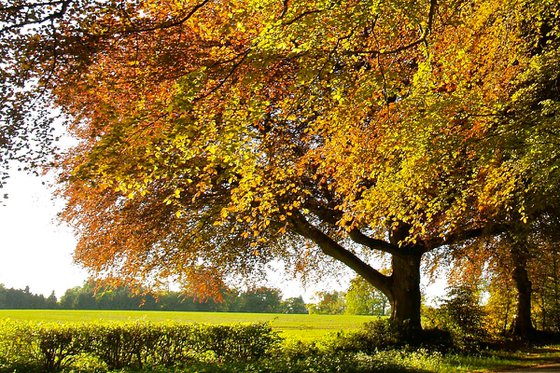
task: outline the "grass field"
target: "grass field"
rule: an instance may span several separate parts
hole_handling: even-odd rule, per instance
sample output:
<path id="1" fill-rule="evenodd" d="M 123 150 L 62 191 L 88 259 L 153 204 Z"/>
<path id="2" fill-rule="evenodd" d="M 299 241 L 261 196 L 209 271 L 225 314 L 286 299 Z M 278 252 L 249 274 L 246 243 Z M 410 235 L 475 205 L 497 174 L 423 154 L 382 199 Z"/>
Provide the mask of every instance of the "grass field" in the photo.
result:
<path id="1" fill-rule="evenodd" d="M 358 329 L 366 322 L 375 320 L 377 317 L 369 316 L 345 315 L 321 315 L 287 314 L 245 313 L 207 312 L 181 312 L 159 311 L 116 311 L 94 310 L 0 310 L 0 319 L 6 319 L 30 321 L 58 322 L 63 323 L 97 321 L 144 321 L 159 322 L 168 321 L 192 323 L 224 324 L 250 322 L 270 322 L 272 327 L 281 332 L 282 337 L 306 341 L 322 338 L 331 333 Z"/>
<path id="2" fill-rule="evenodd" d="M 288 339 L 306 341 L 319 340 L 330 334 L 334 334 L 339 331 L 348 331 L 358 329 L 366 322 L 375 320 L 375 317 L 346 315 L 306 315 L 272 314 L 189 312 L 132 311 L 40 310 L 0 310 L 0 320 L 67 323 L 84 323 L 96 321 L 118 322 L 122 321 L 181 322 L 190 323 L 225 324 L 249 322 L 270 322 L 271 326 Z M 474 354 L 451 353 L 445 354 L 424 349 L 414 350 L 388 350 L 369 355 L 356 355 L 356 363 L 372 367 L 379 363 L 386 363 L 410 372 L 437 372 L 441 373 L 460 372 L 486 372 L 515 367 L 519 368 L 539 364 L 553 363 L 560 361 L 560 346 L 554 345 L 538 348 L 524 349 L 517 351 L 484 351 Z M 310 367 L 316 367 L 320 371 L 321 364 L 329 362 L 330 355 L 326 357 L 316 356 L 307 356 Z M 288 350 L 290 343 L 286 343 Z"/>

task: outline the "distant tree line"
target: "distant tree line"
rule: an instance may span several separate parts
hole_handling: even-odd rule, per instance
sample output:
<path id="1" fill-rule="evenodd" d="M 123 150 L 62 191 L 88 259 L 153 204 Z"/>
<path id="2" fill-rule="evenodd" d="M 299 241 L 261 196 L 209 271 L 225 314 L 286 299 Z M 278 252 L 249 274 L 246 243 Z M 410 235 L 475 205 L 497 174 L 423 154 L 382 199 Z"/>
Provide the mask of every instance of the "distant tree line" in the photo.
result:
<path id="1" fill-rule="evenodd" d="M 53 291 L 49 297 L 31 293 L 29 287 L 22 289 L 7 288 L 0 283 L 0 309 L 70 309 L 99 310 L 139 310 L 222 312 L 284 313 L 299 314 L 307 313 L 324 314 L 333 314 L 386 315 L 389 307 L 387 298 L 364 280 L 358 277 L 351 281 L 350 286 L 346 292 L 316 292 L 317 303 L 306 304 L 301 296 L 283 299 L 281 290 L 264 286 L 245 291 L 228 288 L 223 289 L 221 293 L 223 299 L 219 301 L 212 299 L 202 300 L 174 291 L 166 291 L 153 294 L 139 294 L 126 287 L 106 288 L 97 288 L 93 283 L 87 282 L 83 285 L 71 288 L 58 300 Z"/>
<path id="2" fill-rule="evenodd" d="M 306 305 L 301 297 L 294 297 L 283 300 L 281 291 L 275 288 L 261 287 L 243 292 L 232 289 L 224 289 L 222 293 L 223 301 L 219 302 L 212 299 L 202 301 L 175 291 L 168 291 L 155 294 L 138 294 L 125 287 L 98 289 L 91 283 L 87 283 L 82 286 L 75 287 L 67 290 L 58 301 L 53 291 L 48 298 L 30 292 L 29 286 L 24 289 L 8 289 L 0 283 L 0 309 L 90 309 L 113 310 L 135 310 L 140 309 L 149 310 L 188 311 L 224 312 L 288 313 L 308 313 Z"/>
<path id="3" fill-rule="evenodd" d="M 86 283 L 85 285 L 67 290 L 60 300 L 59 305 L 63 309 L 108 309 L 131 310 L 137 309 L 154 310 L 225 312 L 287 313 L 307 313 L 306 305 L 301 297 L 294 297 L 283 300 L 281 291 L 275 288 L 261 287 L 243 292 L 232 289 L 224 289 L 222 293 L 223 301 L 219 302 L 212 299 L 203 301 L 185 295 L 179 292 L 171 291 L 161 292 L 154 295 L 149 294 L 143 295 L 136 294 L 124 287 L 96 290 L 92 284 Z"/>
<path id="4" fill-rule="evenodd" d="M 24 289 L 7 288 L 2 284 L 0 284 L 0 309 L 51 309 L 58 308 L 57 299 L 53 291 L 49 297 L 45 298 L 45 296 L 31 293 L 28 286 Z"/>
<path id="5" fill-rule="evenodd" d="M 349 314 L 386 316 L 389 310 L 388 300 L 384 295 L 360 277 L 356 277 L 351 282 L 347 291 L 316 292 L 315 296 L 316 302 L 306 304 L 301 296 L 283 299 L 280 289 L 261 287 L 246 291 L 240 291 L 233 289 L 224 289 L 222 293 L 223 301 L 219 302 L 212 299 L 202 301 L 175 291 L 167 291 L 154 294 L 138 294 L 125 287 L 98 289 L 90 283 L 68 289 L 58 301 L 54 291 L 48 297 L 30 292 L 29 285 L 24 289 L 7 288 L 0 283 L 0 309 L 63 309 L 106 310 L 139 310 L 222 312 L 288 313 L 293 314 Z"/>

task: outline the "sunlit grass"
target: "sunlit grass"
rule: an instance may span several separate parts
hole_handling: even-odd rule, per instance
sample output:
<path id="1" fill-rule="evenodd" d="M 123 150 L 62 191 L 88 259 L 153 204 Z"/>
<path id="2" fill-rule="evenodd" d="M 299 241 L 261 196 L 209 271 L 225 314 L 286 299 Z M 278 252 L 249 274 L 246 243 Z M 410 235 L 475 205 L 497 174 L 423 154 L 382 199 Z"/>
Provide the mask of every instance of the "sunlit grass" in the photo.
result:
<path id="1" fill-rule="evenodd" d="M 560 346 L 555 346 L 541 347 L 533 349 L 529 351 L 517 351 L 513 352 L 509 351 L 493 351 L 478 355 L 460 355 L 456 354 L 445 356 L 439 369 L 438 372 L 471 372 L 478 371 L 482 372 L 510 368 L 512 369 L 551 363 L 560 361 Z"/>
<path id="2" fill-rule="evenodd" d="M 377 319 L 372 316 L 344 315 L 322 315 L 288 314 L 246 313 L 206 312 L 142 311 L 117 311 L 95 310 L 0 310 L 0 319 L 6 319 L 30 321 L 61 322 L 59 323 L 98 321 L 134 321 L 138 320 L 156 322 L 171 321 L 193 323 L 226 324 L 248 322 L 269 322 L 274 329 L 279 331 L 282 337 L 307 341 L 320 339 L 328 335 L 341 331 L 357 330 L 366 322 Z"/>

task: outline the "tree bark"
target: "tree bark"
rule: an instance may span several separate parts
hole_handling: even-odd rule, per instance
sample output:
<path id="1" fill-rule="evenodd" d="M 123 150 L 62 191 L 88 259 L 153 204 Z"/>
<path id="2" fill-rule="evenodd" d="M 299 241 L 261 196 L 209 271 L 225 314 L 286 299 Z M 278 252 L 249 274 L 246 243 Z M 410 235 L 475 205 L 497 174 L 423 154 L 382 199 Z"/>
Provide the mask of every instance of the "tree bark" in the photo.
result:
<path id="1" fill-rule="evenodd" d="M 535 330 L 532 322 L 531 311 L 532 284 L 529 279 L 526 267 L 527 265 L 527 251 L 518 243 L 514 243 L 511 251 L 514 268 L 512 275 L 516 288 L 518 296 L 517 303 L 517 312 L 512 325 L 512 329 L 513 335 L 517 336 L 523 339 L 528 339 L 534 334 Z"/>
<path id="2" fill-rule="evenodd" d="M 294 214 L 291 220 L 295 232 L 315 242 L 325 254 L 347 265 L 371 284 L 387 296 L 391 305 L 391 319 L 403 333 L 403 337 L 412 336 L 421 330 L 420 315 L 421 311 L 420 274 L 420 263 L 424 248 L 417 246 L 399 247 L 398 243 L 403 241 L 408 231 L 409 227 L 405 225 L 399 225 L 391 234 L 391 242 L 385 242 L 369 238 L 355 229 L 351 234 L 351 238 L 356 242 L 369 247 L 373 250 L 379 250 L 392 255 L 392 276 L 386 276 L 377 271 L 305 219 L 301 214 Z"/>
<path id="3" fill-rule="evenodd" d="M 421 303 L 420 280 L 420 263 L 422 254 L 416 253 L 412 253 L 402 255 L 392 254 L 392 262 L 391 289 L 389 299 L 391 306 L 391 320 L 397 324 L 406 333 L 413 333 L 421 331 Z"/>

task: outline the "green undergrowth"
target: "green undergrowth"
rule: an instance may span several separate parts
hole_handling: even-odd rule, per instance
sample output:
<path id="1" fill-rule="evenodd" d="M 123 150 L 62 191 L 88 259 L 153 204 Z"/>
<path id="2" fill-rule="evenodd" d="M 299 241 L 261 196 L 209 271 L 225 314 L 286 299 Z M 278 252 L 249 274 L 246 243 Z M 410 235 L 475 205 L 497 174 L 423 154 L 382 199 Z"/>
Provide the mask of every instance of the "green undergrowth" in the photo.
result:
<path id="1" fill-rule="evenodd" d="M 4 371 L 45 372 L 56 371 L 111 371 L 117 369 L 143 369 L 147 367 L 165 367 L 186 366 L 194 364 L 218 364 L 245 363 L 266 357 L 280 344 L 280 337 L 269 325 L 265 323 L 218 325 L 136 322 L 97 322 L 78 324 L 19 322 L 5 320 L 0 323 L 0 368 Z"/>
<path id="2" fill-rule="evenodd" d="M 121 322 L 47 323 L 4 320 L 0 324 L 0 372 L 127 372 L 361 372 L 480 372 L 533 365 L 560 359 L 560 346 L 518 349 L 493 348 L 472 342 L 456 344 L 451 333 L 432 330 L 414 338 L 404 338 L 388 321 L 379 321 L 366 324 L 359 330 L 333 333 L 313 341 L 305 341 L 295 338 L 283 338 L 268 323 L 216 325 L 168 322 Z"/>
<path id="3" fill-rule="evenodd" d="M 475 355 L 455 353 L 443 353 L 422 348 L 403 348 L 396 350 L 384 350 L 373 353 L 356 352 L 352 353 L 335 352 L 328 350 L 318 350 L 316 345 L 308 343 L 297 342 L 296 344 L 266 358 L 254 362 L 221 364 L 211 363 L 199 363 L 186 366 L 176 367 L 171 370 L 167 367 L 154 367 L 144 370 L 124 370 L 118 372 L 223 372 L 227 373 L 242 372 L 276 373 L 287 372 L 357 372 L 385 372 L 389 373 L 406 372 L 439 372 L 443 373 L 462 372 L 484 372 L 497 371 L 509 368 L 520 368 L 548 362 L 552 356 L 542 352 L 538 358 L 534 356 L 529 358 L 522 352 L 515 352 L 510 355 L 500 354 L 496 355 L 490 351 L 482 352 Z"/>

